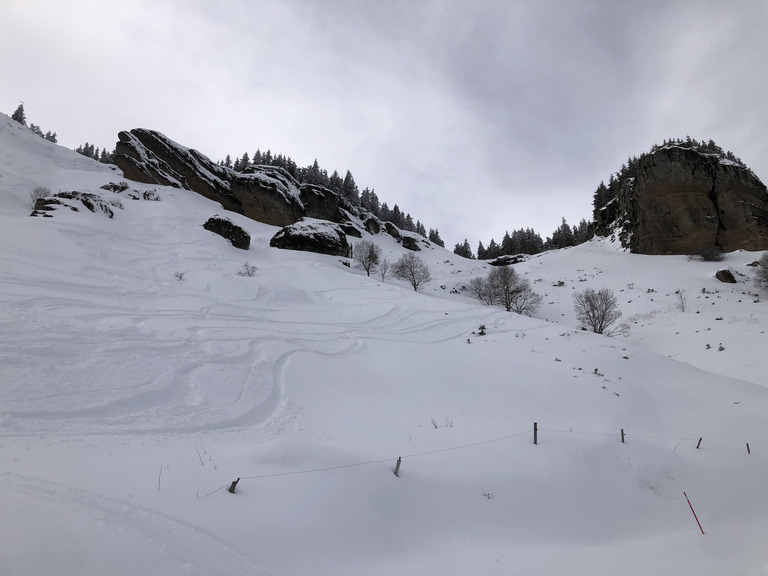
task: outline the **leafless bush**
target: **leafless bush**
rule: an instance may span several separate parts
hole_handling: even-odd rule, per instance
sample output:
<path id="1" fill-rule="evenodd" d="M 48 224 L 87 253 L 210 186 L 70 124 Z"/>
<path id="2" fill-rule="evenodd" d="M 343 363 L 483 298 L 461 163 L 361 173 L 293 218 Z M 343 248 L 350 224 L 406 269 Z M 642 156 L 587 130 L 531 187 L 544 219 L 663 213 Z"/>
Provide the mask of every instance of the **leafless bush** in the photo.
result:
<path id="1" fill-rule="evenodd" d="M 677 299 L 677 307 L 681 312 L 685 312 L 687 308 L 687 296 L 684 289 L 680 289 L 675 292 Z"/>
<path id="2" fill-rule="evenodd" d="M 378 275 L 382 282 L 383 282 L 390 273 L 391 269 L 391 265 L 388 259 L 381 259 L 378 265 L 378 270 L 377 268 Z"/>
<path id="3" fill-rule="evenodd" d="M 51 192 L 50 189 L 44 186 L 39 186 L 35 188 L 30 192 L 31 203 L 33 210 L 38 199 L 45 198 L 51 196 Z"/>
<path id="4" fill-rule="evenodd" d="M 725 260 L 725 253 L 718 247 L 712 247 L 699 250 L 698 255 L 702 261 L 711 262 L 719 262 Z"/>
<path id="5" fill-rule="evenodd" d="M 768 252 L 765 252 L 757 263 L 755 274 L 755 285 L 759 288 L 763 289 L 768 290 Z"/>
<path id="6" fill-rule="evenodd" d="M 250 265 L 248 261 L 242 267 L 237 273 L 238 276 L 249 277 L 253 277 L 257 270 L 257 266 Z"/>
<path id="7" fill-rule="evenodd" d="M 627 323 L 617 324 L 622 315 L 618 307 L 618 302 L 612 290 L 604 288 L 596 292 L 591 288 L 573 295 L 574 306 L 577 318 L 583 327 L 597 333 L 609 336 L 618 335 L 626 335 L 630 329 Z"/>

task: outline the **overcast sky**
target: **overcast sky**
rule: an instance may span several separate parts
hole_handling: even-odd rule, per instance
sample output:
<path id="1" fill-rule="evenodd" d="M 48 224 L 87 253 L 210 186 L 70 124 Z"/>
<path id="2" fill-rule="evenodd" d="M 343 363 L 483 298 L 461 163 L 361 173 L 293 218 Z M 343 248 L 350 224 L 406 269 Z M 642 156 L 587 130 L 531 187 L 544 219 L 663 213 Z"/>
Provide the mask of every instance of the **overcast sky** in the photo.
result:
<path id="1" fill-rule="evenodd" d="M 380 200 L 399 207 L 429 228 L 437 228 L 449 248 L 467 238 L 473 249 L 516 229 L 532 227 L 545 238 L 566 218 L 570 225 L 591 217 L 592 193 L 623 161 L 670 137 L 710 138 L 742 159 L 766 183 L 768 177 L 768 1 L 479 0 L 219 0 L 0 0 L 0 111 L 10 115 L 23 100 L 28 121 L 57 132 L 60 144 L 72 148 L 87 142 L 113 150 L 119 130 L 151 128 L 216 160 L 269 149 L 292 157 L 301 166 L 317 161 L 330 172 L 351 170 L 359 187 L 373 187 Z"/>

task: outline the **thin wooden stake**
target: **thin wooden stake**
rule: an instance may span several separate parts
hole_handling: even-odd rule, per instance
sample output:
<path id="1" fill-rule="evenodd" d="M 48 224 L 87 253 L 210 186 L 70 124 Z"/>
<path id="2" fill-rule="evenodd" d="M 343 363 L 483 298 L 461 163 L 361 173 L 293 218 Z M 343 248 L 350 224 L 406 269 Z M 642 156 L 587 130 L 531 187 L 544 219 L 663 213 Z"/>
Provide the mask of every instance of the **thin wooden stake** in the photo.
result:
<path id="1" fill-rule="evenodd" d="M 623 427 L 621 430 L 621 441 L 623 445 L 625 442 L 625 433 Z"/>
<path id="2" fill-rule="evenodd" d="M 537 445 L 537 443 L 538 437 L 537 439 L 538 433 L 538 426 L 536 422 L 534 422 L 534 430 L 533 428 L 534 436 L 534 445 Z"/>
<path id="3" fill-rule="evenodd" d="M 234 481 L 233 481 L 228 489 L 229 492 L 233 494 L 235 494 L 235 490 L 240 478 L 238 478 Z"/>
<path id="4" fill-rule="evenodd" d="M 751 454 L 750 447 L 749 448 L 749 443 L 746 443 L 747 453 L 750 454 Z"/>
<path id="5" fill-rule="evenodd" d="M 399 472 L 401 464 L 401 457 L 398 457 L 394 473 L 396 477 L 399 477 Z"/>
<path id="6" fill-rule="evenodd" d="M 702 534 L 705 534 L 702 527 L 700 522 L 695 512 L 689 499 L 688 498 L 686 493 L 684 491 L 684 495 L 695 518 L 700 529 Z"/>
<path id="7" fill-rule="evenodd" d="M 701 441 L 702 443 L 702 438 L 700 437 L 697 444 L 696 449 L 700 449 Z"/>

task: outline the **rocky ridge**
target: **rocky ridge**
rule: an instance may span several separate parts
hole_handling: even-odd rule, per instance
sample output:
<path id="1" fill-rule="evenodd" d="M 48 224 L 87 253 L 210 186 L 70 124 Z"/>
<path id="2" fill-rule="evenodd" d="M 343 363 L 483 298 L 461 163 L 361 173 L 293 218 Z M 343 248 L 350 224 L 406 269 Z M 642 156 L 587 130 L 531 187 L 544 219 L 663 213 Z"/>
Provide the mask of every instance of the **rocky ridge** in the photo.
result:
<path id="1" fill-rule="evenodd" d="M 614 236 L 634 253 L 651 254 L 694 254 L 714 247 L 728 253 L 739 249 L 752 250 L 768 250 L 768 191 L 756 175 L 739 161 L 720 154 L 684 146 L 668 145 L 645 154 L 610 187 L 613 191 L 602 205 L 595 205 L 595 231 L 600 236 Z"/>

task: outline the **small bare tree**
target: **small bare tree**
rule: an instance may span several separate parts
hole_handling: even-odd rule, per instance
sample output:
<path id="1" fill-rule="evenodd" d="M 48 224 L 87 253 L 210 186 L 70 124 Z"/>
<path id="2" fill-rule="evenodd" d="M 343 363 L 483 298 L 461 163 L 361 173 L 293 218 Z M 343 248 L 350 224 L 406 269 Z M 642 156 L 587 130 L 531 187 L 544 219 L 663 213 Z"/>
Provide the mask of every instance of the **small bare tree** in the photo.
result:
<path id="1" fill-rule="evenodd" d="M 476 297 L 484 303 L 488 305 L 493 305 L 494 301 L 494 294 L 488 281 L 487 277 L 476 277 L 469 280 L 469 285 Z"/>
<path id="2" fill-rule="evenodd" d="M 630 329 L 628 324 L 616 325 L 622 314 L 619 309 L 617 300 L 612 290 L 604 288 L 596 292 L 591 288 L 573 295 L 574 307 L 578 321 L 585 327 L 596 333 L 609 336 L 616 335 L 626 335 Z"/>
<path id="3" fill-rule="evenodd" d="M 531 314 L 537 310 L 542 301 L 542 297 L 531 289 L 528 280 L 522 278 L 522 286 L 511 296 L 511 311 L 521 314 Z"/>
<path id="4" fill-rule="evenodd" d="M 431 274 L 428 267 L 419 257 L 412 253 L 409 253 L 402 256 L 393 266 L 393 273 L 396 278 L 406 281 L 412 286 L 416 292 L 422 285 L 431 281 Z"/>
<path id="5" fill-rule="evenodd" d="M 367 240 L 363 240 L 354 246 L 352 255 L 353 259 L 356 263 L 357 267 L 364 269 L 369 277 L 372 270 L 375 270 L 380 260 L 381 254 L 381 250 L 377 245 L 372 242 Z"/>
<path id="6" fill-rule="evenodd" d="M 377 272 L 380 279 L 383 282 L 390 273 L 391 269 L 391 265 L 388 259 L 381 259 L 378 266 Z"/>
<path id="7" fill-rule="evenodd" d="M 501 266 L 493 268 L 485 278 L 479 277 L 473 278 L 469 283 L 470 287 L 476 296 L 487 305 L 500 304 L 508 311 L 512 311 L 521 314 L 529 314 L 535 311 L 542 301 L 541 297 L 531 289 L 528 280 L 519 276 L 511 266 Z"/>
<path id="8" fill-rule="evenodd" d="M 685 312 L 687 309 L 687 301 L 688 301 L 686 293 L 684 289 L 678 289 L 675 293 L 677 297 L 677 307 L 681 312 Z"/>
<path id="9" fill-rule="evenodd" d="M 763 289 L 768 290 L 768 252 L 766 252 L 761 257 L 757 264 L 755 276 L 755 285 L 759 288 Z"/>

